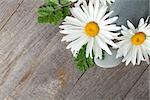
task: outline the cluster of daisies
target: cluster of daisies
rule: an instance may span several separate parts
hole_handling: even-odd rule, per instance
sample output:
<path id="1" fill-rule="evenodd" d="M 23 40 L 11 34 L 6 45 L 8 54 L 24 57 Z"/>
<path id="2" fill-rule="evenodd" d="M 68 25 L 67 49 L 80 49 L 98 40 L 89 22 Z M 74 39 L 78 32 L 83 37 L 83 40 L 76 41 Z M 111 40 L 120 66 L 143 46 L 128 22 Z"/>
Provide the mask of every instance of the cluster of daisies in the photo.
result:
<path id="1" fill-rule="evenodd" d="M 71 49 L 71 52 L 75 58 L 78 54 L 79 50 L 85 45 L 86 45 L 86 52 L 85 56 L 87 57 L 96 58 L 102 59 L 103 50 L 104 51 L 110 55 L 112 55 L 111 47 L 112 48 L 118 49 L 117 53 L 116 58 L 121 57 L 123 57 L 123 62 L 127 62 L 126 63 L 127 66 L 131 61 L 133 65 L 138 65 L 142 62 L 140 61 L 146 61 L 149 65 L 150 47 L 150 24 L 143 18 L 140 19 L 139 24 L 137 28 L 128 20 L 127 23 L 128 28 L 123 25 L 121 26 L 117 26 L 115 22 L 117 21 L 118 17 L 110 17 L 110 15 L 114 12 L 108 10 L 109 6 L 107 5 L 112 5 L 110 4 L 116 1 L 114 0 L 91 0 L 87 1 L 85 0 L 81 0 L 75 1 L 77 0 L 73 0 L 71 1 L 76 2 L 74 7 L 70 8 L 71 13 L 72 15 L 66 17 L 60 26 L 61 30 L 60 33 L 65 34 L 65 35 L 62 40 L 63 41 L 69 42 L 69 44 L 66 49 Z M 114 40 L 116 40 L 119 42 L 114 42 Z"/>

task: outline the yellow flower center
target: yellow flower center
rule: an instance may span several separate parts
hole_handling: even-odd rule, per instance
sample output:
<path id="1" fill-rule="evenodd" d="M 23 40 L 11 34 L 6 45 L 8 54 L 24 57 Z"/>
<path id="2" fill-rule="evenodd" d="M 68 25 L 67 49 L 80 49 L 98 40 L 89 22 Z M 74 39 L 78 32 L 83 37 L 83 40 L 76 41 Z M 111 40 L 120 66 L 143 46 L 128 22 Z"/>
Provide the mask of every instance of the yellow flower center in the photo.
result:
<path id="1" fill-rule="evenodd" d="M 93 21 L 92 21 L 88 23 L 87 23 L 84 30 L 85 30 L 85 32 L 89 37 L 93 37 L 97 35 L 99 33 L 100 29 L 97 23 Z"/>
<path id="2" fill-rule="evenodd" d="M 136 46 L 143 44 L 146 38 L 146 37 L 145 33 L 141 32 L 136 33 L 135 35 L 133 35 L 131 40 L 133 45 L 137 45 Z"/>

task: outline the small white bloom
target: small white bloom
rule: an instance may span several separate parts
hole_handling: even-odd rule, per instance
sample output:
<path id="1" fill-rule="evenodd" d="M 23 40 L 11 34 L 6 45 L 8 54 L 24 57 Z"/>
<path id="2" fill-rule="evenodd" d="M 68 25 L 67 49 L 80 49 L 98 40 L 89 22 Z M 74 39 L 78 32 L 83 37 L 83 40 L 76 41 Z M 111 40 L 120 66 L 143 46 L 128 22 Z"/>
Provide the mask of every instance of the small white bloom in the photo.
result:
<path id="1" fill-rule="evenodd" d="M 121 33 L 124 35 L 118 38 L 118 39 L 122 41 L 118 42 L 119 49 L 118 52 L 117 57 L 121 57 L 122 56 L 124 57 L 123 62 L 127 61 L 126 62 L 126 66 L 127 65 L 131 62 L 132 62 L 134 66 L 136 64 L 138 65 L 142 62 L 140 61 L 145 61 L 149 64 L 150 48 L 150 23 L 148 26 L 148 23 L 143 20 L 145 19 L 141 18 L 139 22 L 138 28 L 134 28 L 136 27 L 129 21 L 127 21 L 127 26 L 128 24 L 129 29 L 124 26 L 122 26 L 123 31 L 122 29 Z"/>
<path id="2" fill-rule="evenodd" d="M 73 17 L 69 16 L 66 17 L 65 20 L 60 27 L 62 30 L 61 29 L 60 33 L 67 35 L 63 37 L 62 41 L 71 42 L 67 47 L 67 49 L 71 49 L 72 52 L 74 56 L 78 53 L 78 52 L 83 46 L 83 45 L 87 44 L 86 51 L 86 57 L 89 57 L 93 58 L 93 52 L 96 58 L 99 57 L 101 60 L 102 56 L 102 50 L 106 51 L 107 53 L 111 55 L 112 53 L 108 46 L 108 44 L 111 46 L 116 48 L 117 46 L 112 40 L 116 37 L 117 37 L 118 34 L 113 32 L 120 30 L 121 28 L 117 26 L 113 23 L 119 18 L 117 17 L 109 18 L 109 17 L 113 12 L 106 13 L 107 11 L 107 6 L 103 5 L 104 6 L 100 6 L 100 4 L 99 0 L 96 0 L 94 6 L 93 3 L 90 1 L 88 5 L 86 2 L 82 4 L 80 8 L 80 6 L 71 8 L 71 12 Z"/>

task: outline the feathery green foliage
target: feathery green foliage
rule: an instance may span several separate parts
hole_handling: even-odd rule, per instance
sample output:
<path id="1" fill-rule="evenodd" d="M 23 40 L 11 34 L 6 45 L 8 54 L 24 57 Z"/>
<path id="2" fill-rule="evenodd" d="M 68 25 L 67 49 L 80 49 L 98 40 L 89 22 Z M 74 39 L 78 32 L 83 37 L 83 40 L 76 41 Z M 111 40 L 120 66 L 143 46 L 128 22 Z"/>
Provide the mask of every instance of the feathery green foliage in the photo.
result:
<path id="1" fill-rule="evenodd" d="M 84 45 L 80 50 L 78 54 L 77 53 L 77 57 L 74 58 L 75 63 L 77 67 L 79 70 L 84 72 L 85 71 L 94 65 L 94 60 L 91 58 L 90 57 L 86 58 L 86 45 Z"/>
<path id="2" fill-rule="evenodd" d="M 38 17 L 38 22 L 41 23 L 46 23 L 56 25 L 60 24 L 64 18 L 68 15 L 70 15 L 70 11 L 69 8 L 71 4 L 71 3 L 66 0 L 61 0 L 61 4 L 58 3 L 58 0 L 45 0 L 45 5 L 44 5 L 37 9 L 39 10 L 37 11 Z"/>

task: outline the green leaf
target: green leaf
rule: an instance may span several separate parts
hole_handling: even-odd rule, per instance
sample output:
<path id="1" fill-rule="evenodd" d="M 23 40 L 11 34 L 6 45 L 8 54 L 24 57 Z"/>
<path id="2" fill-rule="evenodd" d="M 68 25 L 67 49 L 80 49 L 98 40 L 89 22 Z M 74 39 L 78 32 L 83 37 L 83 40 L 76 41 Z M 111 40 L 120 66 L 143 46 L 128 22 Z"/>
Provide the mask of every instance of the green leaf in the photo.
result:
<path id="1" fill-rule="evenodd" d="M 38 19 L 38 23 L 41 23 L 48 24 L 46 23 L 50 24 L 57 25 L 61 23 L 66 16 L 70 15 L 70 10 L 69 10 L 71 3 L 66 0 L 61 0 L 62 4 L 60 5 L 57 0 L 45 0 L 45 2 L 46 4 L 40 7 L 40 9 L 39 7 L 37 11 Z"/>
<path id="2" fill-rule="evenodd" d="M 75 63 L 78 69 L 83 72 L 90 68 L 94 65 L 94 60 L 91 58 L 90 57 L 86 58 L 86 45 L 84 45 L 80 50 L 77 55 L 78 56 L 74 58 Z"/>

